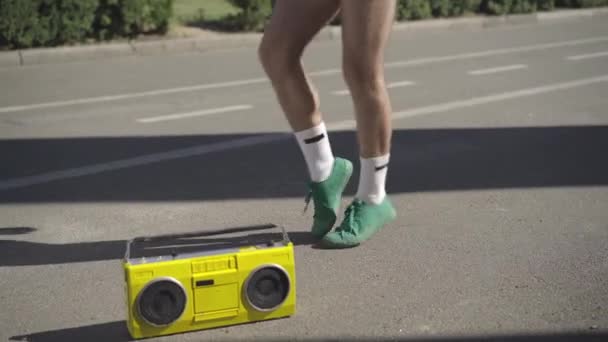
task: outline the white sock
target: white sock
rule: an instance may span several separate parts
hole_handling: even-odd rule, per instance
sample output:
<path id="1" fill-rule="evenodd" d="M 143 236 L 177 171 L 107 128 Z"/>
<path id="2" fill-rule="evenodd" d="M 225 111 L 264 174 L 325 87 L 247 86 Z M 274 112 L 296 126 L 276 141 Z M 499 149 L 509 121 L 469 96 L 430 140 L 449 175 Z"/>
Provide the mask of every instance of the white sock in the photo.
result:
<path id="1" fill-rule="evenodd" d="M 312 182 L 320 182 L 327 179 L 331 173 L 334 161 L 334 156 L 330 144 L 325 124 L 326 123 L 322 122 L 319 125 L 302 131 L 295 132 L 295 136 L 301 149 L 305 159 Z"/>
<path id="2" fill-rule="evenodd" d="M 367 203 L 373 204 L 377 204 L 381 203 L 386 195 L 385 186 L 390 154 L 387 154 L 382 156 L 366 159 L 360 157 L 360 165 L 361 169 L 358 188 L 357 192 L 355 197 Z"/>

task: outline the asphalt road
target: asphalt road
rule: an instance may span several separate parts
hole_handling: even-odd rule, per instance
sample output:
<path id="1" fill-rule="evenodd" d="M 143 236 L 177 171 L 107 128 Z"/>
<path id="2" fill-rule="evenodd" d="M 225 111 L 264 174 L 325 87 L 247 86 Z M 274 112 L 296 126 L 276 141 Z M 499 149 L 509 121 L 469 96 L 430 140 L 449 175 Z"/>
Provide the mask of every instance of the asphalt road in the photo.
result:
<path id="1" fill-rule="evenodd" d="M 394 140 L 387 188 L 398 210 L 398 219 L 359 248 L 336 251 L 316 249 L 307 234 L 310 217 L 301 215 L 306 192 L 304 163 L 251 47 L 201 54 L 161 56 L 0 69 L 0 339 L 38 341 L 127 341 L 121 264 L 125 241 L 135 236 L 270 223 L 285 224 L 296 245 L 297 313 L 292 318 L 152 339 L 156 341 L 191 341 L 233 339 L 376 337 L 449 341 L 487 335 L 489 341 L 519 341 L 518 336 L 530 336 L 532 341 L 608 340 L 608 21 L 596 19 L 468 31 L 425 30 L 393 34 L 386 64 L 394 112 Z M 305 63 L 319 91 L 335 154 L 357 160 L 352 107 L 340 71 L 341 50 L 338 42 L 317 42 L 306 52 Z M 345 205 L 356 190 L 357 171 L 344 199 Z"/>

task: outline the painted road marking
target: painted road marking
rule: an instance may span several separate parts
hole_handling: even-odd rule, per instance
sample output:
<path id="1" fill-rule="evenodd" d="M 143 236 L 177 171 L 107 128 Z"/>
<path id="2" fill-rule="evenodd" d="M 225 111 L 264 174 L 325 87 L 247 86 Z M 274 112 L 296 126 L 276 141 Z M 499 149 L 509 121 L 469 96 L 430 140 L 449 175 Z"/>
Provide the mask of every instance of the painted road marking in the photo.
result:
<path id="1" fill-rule="evenodd" d="M 523 69 L 525 69 L 529 66 L 522 64 L 517 64 L 515 65 L 510 65 L 498 67 L 469 71 L 468 74 L 476 76 L 480 75 L 484 75 L 504 72 Z"/>
<path id="2" fill-rule="evenodd" d="M 183 113 L 178 113 L 160 116 L 150 117 L 137 119 L 138 122 L 143 123 L 154 123 L 164 121 L 175 120 L 187 118 L 206 116 L 229 112 L 239 111 L 251 109 L 254 107 L 250 105 L 236 105 L 232 106 L 210 109 L 191 112 Z"/>
<path id="3" fill-rule="evenodd" d="M 415 83 L 410 81 L 400 81 L 398 82 L 394 82 L 387 84 L 387 88 L 390 89 L 396 88 L 400 87 L 411 86 L 415 85 Z M 344 90 L 333 91 L 332 94 L 339 96 L 343 96 L 351 94 L 350 93 L 348 89 Z"/>
<path id="4" fill-rule="evenodd" d="M 116 101 L 144 97 L 205 90 L 225 88 L 246 85 L 263 83 L 267 82 L 267 77 L 256 78 L 216 83 L 203 84 L 183 87 L 162 89 L 150 91 L 129 93 L 114 95 L 84 98 L 69 100 L 48 102 L 33 104 L 3 107 L 0 107 L 0 113 L 16 112 L 36 109 L 40 109 Z M 430 57 L 401 61 L 390 62 L 385 64 L 386 68 L 397 68 L 452 61 L 456 61 L 501 55 L 549 49 L 554 48 L 573 46 L 603 42 L 608 41 L 608 36 L 600 36 L 591 38 L 540 44 L 528 45 L 510 48 L 496 49 L 451 55 Z M 333 68 L 309 73 L 312 76 L 325 76 L 341 74 L 341 69 L 337 68 Z"/>
<path id="5" fill-rule="evenodd" d="M 588 59 L 604 57 L 608 57 L 608 51 L 604 51 L 602 52 L 601 52 L 586 54 L 571 56 L 566 57 L 567 60 L 575 61 Z"/>
<path id="6" fill-rule="evenodd" d="M 266 82 L 267 78 L 256 78 L 252 79 L 225 82 L 204 84 L 182 87 L 162 89 L 151 91 L 141 92 L 95 97 L 84 98 L 71 100 L 50 102 L 18 106 L 4 107 L 0 107 L 0 113 L 24 111 L 28 110 L 70 106 L 86 104 L 108 102 L 153 96 L 163 95 L 186 92 L 224 88 L 252 84 Z"/>
<path id="7" fill-rule="evenodd" d="M 5 190 L 25 187 L 60 180 L 96 174 L 104 172 L 145 165 L 176 159 L 203 155 L 223 151 L 278 141 L 293 138 L 292 133 L 283 133 L 260 135 L 229 141 L 196 146 L 159 153 L 145 155 L 114 161 L 46 173 L 38 175 L 5 180 L 0 182 L 0 190 Z M 434 105 L 421 107 L 395 112 L 393 116 L 393 120 L 445 112 L 458 109 L 513 99 L 580 87 L 608 81 L 608 75 L 595 77 L 582 79 L 501 93 L 464 100 L 455 101 Z M 328 124 L 329 130 L 354 129 L 357 125 L 353 119 Z"/>

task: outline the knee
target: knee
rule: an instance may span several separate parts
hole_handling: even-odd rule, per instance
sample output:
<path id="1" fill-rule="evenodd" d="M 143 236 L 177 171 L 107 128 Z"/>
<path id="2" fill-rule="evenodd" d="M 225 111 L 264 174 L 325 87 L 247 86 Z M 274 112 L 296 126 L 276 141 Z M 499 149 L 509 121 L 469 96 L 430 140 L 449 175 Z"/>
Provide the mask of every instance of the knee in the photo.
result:
<path id="1" fill-rule="evenodd" d="M 343 76 L 352 93 L 356 93 L 362 95 L 368 94 L 373 95 L 383 90 L 384 88 L 384 76 L 382 68 L 382 65 L 377 65 L 373 63 L 369 63 L 361 59 L 353 58 L 345 58 L 343 61 Z"/>
<path id="2" fill-rule="evenodd" d="M 269 77 L 274 80 L 278 80 L 287 76 L 293 66 L 297 64 L 300 58 L 285 44 L 269 38 L 263 38 L 258 48 L 258 58 L 264 70 Z"/>

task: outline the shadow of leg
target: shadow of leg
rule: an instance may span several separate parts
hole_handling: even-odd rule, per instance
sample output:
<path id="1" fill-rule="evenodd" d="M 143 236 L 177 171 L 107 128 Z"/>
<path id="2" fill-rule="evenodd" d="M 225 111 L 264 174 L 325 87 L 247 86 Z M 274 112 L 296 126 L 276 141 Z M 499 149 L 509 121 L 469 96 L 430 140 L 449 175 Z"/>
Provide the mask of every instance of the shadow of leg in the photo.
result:
<path id="1" fill-rule="evenodd" d="M 10 341 L 48 342 L 80 341 L 95 342 L 105 342 L 109 341 L 118 342 L 123 342 L 132 341 L 124 321 L 118 321 L 87 326 L 63 329 L 58 330 L 35 333 L 27 335 L 10 337 Z"/>
<path id="2" fill-rule="evenodd" d="M 9 227 L 5 228 L 0 228 L 0 235 L 20 235 L 34 232 L 36 230 L 35 228 L 27 227 Z"/>

